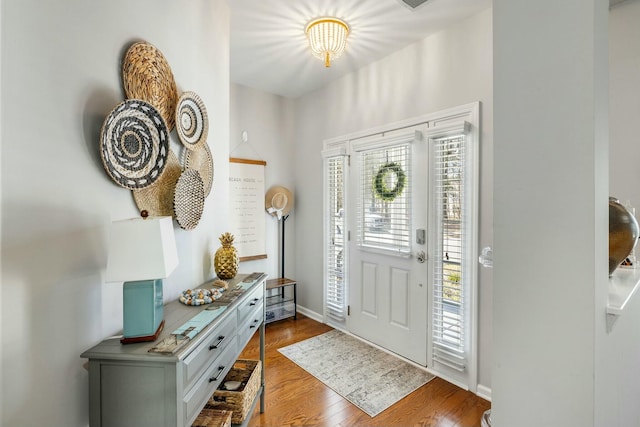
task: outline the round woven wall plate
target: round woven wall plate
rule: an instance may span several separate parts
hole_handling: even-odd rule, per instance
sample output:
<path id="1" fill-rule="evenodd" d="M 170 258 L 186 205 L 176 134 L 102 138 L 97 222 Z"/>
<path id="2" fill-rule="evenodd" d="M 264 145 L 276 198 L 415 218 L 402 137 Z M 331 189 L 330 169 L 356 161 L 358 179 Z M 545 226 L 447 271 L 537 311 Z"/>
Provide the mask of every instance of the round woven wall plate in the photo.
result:
<path id="1" fill-rule="evenodd" d="M 131 189 L 144 188 L 154 183 L 161 175 L 165 167 L 169 150 L 169 137 L 167 127 L 160 113 L 149 103 L 139 100 L 126 100 L 114 108 L 104 121 L 101 131 L 100 146 L 100 152 L 104 168 L 112 179 L 120 186 Z"/>
<path id="2" fill-rule="evenodd" d="M 204 183 L 204 192 L 206 198 L 209 195 L 212 187 L 214 172 L 214 166 L 211 151 L 206 143 L 196 150 L 185 150 L 183 163 L 185 169 L 194 169 L 198 171 Z"/>
<path id="3" fill-rule="evenodd" d="M 178 98 L 175 80 L 170 67 L 162 52 L 152 45 L 146 42 L 137 42 L 130 46 L 124 57 L 122 67 L 123 88 L 127 98 L 140 99 L 146 101 L 152 105 L 160 112 L 166 123 L 169 131 L 173 130 L 175 123 L 175 110 Z"/>
<path id="4" fill-rule="evenodd" d="M 174 216 L 173 204 L 174 200 L 174 195 L 177 182 L 182 172 L 182 168 L 178 159 L 170 148 L 166 167 L 159 179 L 154 184 L 143 189 L 134 189 L 132 192 L 135 202 L 140 212 L 147 211 L 149 216 Z"/>
<path id="5" fill-rule="evenodd" d="M 197 149 L 205 144 L 208 133 L 208 117 L 205 105 L 199 96 L 193 92 L 184 92 L 178 101 L 176 109 L 176 116 L 175 118 L 177 133 L 181 141 L 188 149 L 193 150 Z"/>
<path id="6" fill-rule="evenodd" d="M 197 171 L 193 169 L 188 169 L 183 171 L 177 182 L 174 197 L 174 207 L 175 217 L 180 227 L 186 230 L 194 229 L 198 224 L 201 218 L 204 207 L 204 187 L 202 179 Z"/>

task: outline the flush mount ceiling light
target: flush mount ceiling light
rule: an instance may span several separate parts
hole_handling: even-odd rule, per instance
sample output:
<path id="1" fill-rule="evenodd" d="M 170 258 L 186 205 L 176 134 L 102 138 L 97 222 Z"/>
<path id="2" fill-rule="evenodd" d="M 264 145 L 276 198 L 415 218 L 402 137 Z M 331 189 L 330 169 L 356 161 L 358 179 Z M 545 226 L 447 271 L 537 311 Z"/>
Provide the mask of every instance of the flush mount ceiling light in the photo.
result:
<path id="1" fill-rule="evenodd" d="M 349 26 L 343 21 L 337 18 L 329 17 L 323 17 L 314 20 L 307 24 L 305 30 L 313 56 L 325 61 L 325 67 L 330 67 L 331 61 L 339 57 L 345 49 L 347 37 L 350 31 Z"/>

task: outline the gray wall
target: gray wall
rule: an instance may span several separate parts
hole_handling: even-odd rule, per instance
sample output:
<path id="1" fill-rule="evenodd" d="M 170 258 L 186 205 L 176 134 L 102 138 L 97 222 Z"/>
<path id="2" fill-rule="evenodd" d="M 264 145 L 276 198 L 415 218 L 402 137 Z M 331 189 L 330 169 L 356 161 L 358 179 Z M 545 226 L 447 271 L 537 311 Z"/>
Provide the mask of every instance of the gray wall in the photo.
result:
<path id="1" fill-rule="evenodd" d="M 640 146 L 636 123 L 640 113 L 640 29 L 640 0 L 630 0 L 613 8 L 609 15 L 609 125 L 610 129 L 609 154 L 609 194 L 616 196 L 623 202 L 628 200 L 636 209 L 636 218 L 640 209 L 640 170 L 635 159 L 640 158 Z M 640 410 L 636 397 L 640 395 L 640 384 L 638 372 L 638 362 L 640 354 L 640 295 L 636 294 L 631 300 L 624 313 L 612 326 L 612 331 L 607 331 L 600 318 L 596 325 L 596 338 L 599 344 L 596 355 L 596 389 L 595 426 L 622 427 L 640 425 Z"/>
<path id="2" fill-rule="evenodd" d="M 605 315 L 610 285 L 607 275 L 607 194 L 638 204 L 638 175 L 634 160 L 640 155 L 634 121 L 640 111 L 638 100 L 640 52 L 637 42 L 640 5 L 636 0 L 624 2 L 608 13 L 606 0 L 543 1 L 534 3 L 524 0 L 494 0 L 495 157 L 494 214 L 495 261 L 493 342 L 493 419 L 495 426 L 622 427 L 640 425 L 639 392 L 637 362 L 640 358 L 640 299 L 635 294 L 619 318 Z M 545 22 L 545 32 L 541 35 L 539 22 Z"/>
<path id="3" fill-rule="evenodd" d="M 292 191 L 295 200 L 297 193 L 295 183 L 293 166 L 295 146 L 293 139 L 294 119 L 293 100 L 274 95 L 240 85 L 231 84 L 231 95 L 230 156 L 235 157 L 266 161 L 265 174 L 265 190 L 276 185 L 283 186 Z M 240 266 L 241 271 L 263 271 L 273 278 L 280 276 L 281 262 L 281 238 L 282 222 L 264 212 L 266 231 L 265 239 L 267 254 L 267 258 L 261 260 L 242 262 Z M 297 213 L 293 209 L 285 223 L 285 276 L 294 278 L 295 248 L 294 232 Z M 241 135 L 244 130 L 248 133 L 248 142 L 242 142 Z"/>
<path id="4" fill-rule="evenodd" d="M 637 24 L 640 17 L 640 0 L 631 0 L 612 8 L 609 17 L 609 43 L 610 65 L 609 87 L 610 97 L 609 109 L 610 131 L 610 146 L 609 155 L 611 195 L 616 196 L 624 203 L 628 200 L 637 208 L 637 213 L 640 213 L 640 170 L 636 160 L 640 154 L 639 138 L 635 123 L 640 115 L 640 47 L 638 43 L 640 39 L 640 28 Z"/>
<path id="5" fill-rule="evenodd" d="M 606 321 L 607 277 L 606 261 L 608 172 L 606 154 L 608 150 L 607 93 L 607 3 L 600 0 L 545 0 L 535 3 L 524 0 L 495 0 L 494 5 L 494 127 L 495 133 L 494 180 L 494 323 L 492 414 L 497 426 L 517 426 L 579 427 L 594 426 L 594 401 L 598 373 L 595 366 L 601 344 L 597 336 Z M 545 32 L 541 36 L 539 23 L 545 21 Z"/>
<path id="6" fill-rule="evenodd" d="M 0 167 L 2 227 L 0 288 L 2 404 L 0 425 L 14 427 L 39 425 L 54 427 L 84 426 L 88 424 L 88 376 L 80 353 L 109 335 L 117 334 L 122 325 L 122 284 L 103 282 L 106 259 L 105 226 L 112 220 L 138 216 L 131 192 L 115 185 L 105 173 L 98 152 L 99 131 L 105 117 L 122 99 L 120 61 L 126 47 L 134 40 L 145 39 L 161 50 L 172 68 L 179 90 L 194 90 L 204 99 L 211 122 L 208 142 L 215 159 L 215 179 L 200 225 L 193 231 L 176 230 L 180 261 L 178 269 L 165 281 L 165 299 L 175 299 L 181 290 L 198 285 L 212 274 L 210 256 L 219 245 L 217 238 L 227 227 L 227 210 L 220 211 L 228 196 L 229 84 L 229 11 L 225 0 L 193 0 L 186 2 L 156 0 L 87 2 L 82 0 L 47 2 L 32 0 L 8 0 L 2 2 L 1 115 L 1 162 Z M 172 146 L 178 155 L 179 148 L 174 132 Z"/>

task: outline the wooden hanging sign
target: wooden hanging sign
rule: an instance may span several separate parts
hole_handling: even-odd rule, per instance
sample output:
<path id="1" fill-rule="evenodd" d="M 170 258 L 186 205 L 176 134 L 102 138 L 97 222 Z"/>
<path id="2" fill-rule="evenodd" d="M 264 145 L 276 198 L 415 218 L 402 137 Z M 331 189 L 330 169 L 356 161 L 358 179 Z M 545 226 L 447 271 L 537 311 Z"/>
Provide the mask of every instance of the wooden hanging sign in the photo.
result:
<path id="1" fill-rule="evenodd" d="M 264 204 L 265 184 L 264 169 L 266 165 L 266 161 L 235 158 L 229 158 L 229 173 L 229 212 L 231 233 L 235 236 L 234 243 L 241 262 L 246 261 L 267 258 L 265 238 L 266 225 Z"/>

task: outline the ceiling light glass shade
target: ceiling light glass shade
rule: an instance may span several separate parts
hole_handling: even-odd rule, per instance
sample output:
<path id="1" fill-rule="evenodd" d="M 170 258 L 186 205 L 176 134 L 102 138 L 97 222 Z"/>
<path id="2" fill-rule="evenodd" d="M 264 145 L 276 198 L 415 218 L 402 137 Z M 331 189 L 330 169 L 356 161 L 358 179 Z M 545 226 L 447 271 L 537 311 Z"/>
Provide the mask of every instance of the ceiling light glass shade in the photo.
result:
<path id="1" fill-rule="evenodd" d="M 324 17 L 313 20 L 307 25 L 305 30 L 313 56 L 325 61 L 325 66 L 330 67 L 331 61 L 341 56 L 346 46 L 346 40 L 350 30 L 348 25 L 343 21 L 339 19 L 330 17 Z"/>

